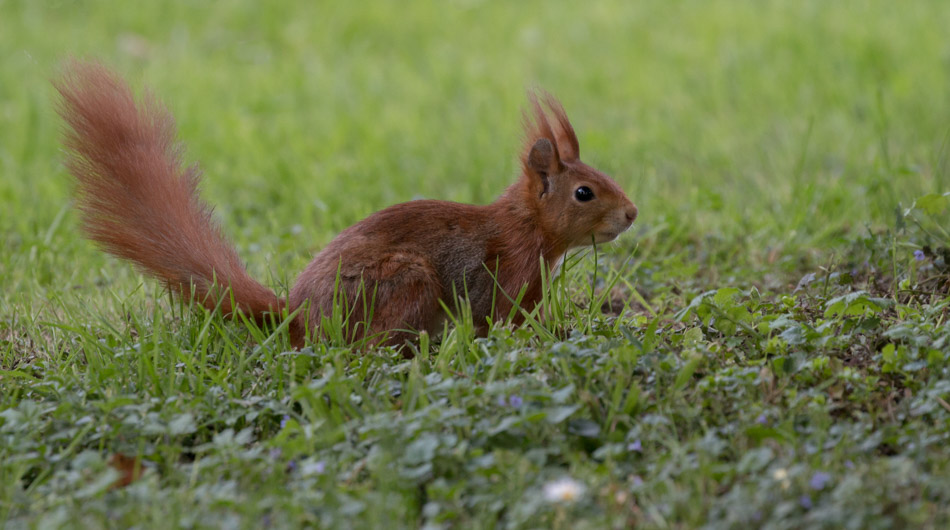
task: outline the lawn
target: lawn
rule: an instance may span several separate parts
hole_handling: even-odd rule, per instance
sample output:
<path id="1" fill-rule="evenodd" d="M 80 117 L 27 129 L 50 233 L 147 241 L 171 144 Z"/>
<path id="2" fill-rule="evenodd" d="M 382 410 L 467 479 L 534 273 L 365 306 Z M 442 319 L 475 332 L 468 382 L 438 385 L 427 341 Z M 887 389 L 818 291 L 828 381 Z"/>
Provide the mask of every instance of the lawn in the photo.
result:
<path id="1" fill-rule="evenodd" d="M 950 5 L 941 0 L 910 2 L 867 1 L 497 2 L 104 2 L 0 0 L 0 439 L 0 526 L 11 528 L 127 527 L 264 528 L 324 527 L 533 528 L 719 527 L 942 528 L 950 525 L 950 238 Z M 546 321 L 474 337 L 465 316 L 410 360 L 386 348 L 363 352 L 330 342 L 292 351 L 285 336 L 181 306 L 155 283 L 81 239 L 63 161 L 52 80 L 67 56 L 96 57 L 161 98 L 177 117 L 181 138 L 205 172 L 202 191 L 254 276 L 283 294 L 312 255 L 346 227 L 384 206 L 423 197 L 489 203 L 516 177 L 526 90 L 541 87 L 560 97 L 578 132 L 583 159 L 614 177 L 641 210 L 634 227 L 615 242 L 575 254 L 549 290 Z"/>

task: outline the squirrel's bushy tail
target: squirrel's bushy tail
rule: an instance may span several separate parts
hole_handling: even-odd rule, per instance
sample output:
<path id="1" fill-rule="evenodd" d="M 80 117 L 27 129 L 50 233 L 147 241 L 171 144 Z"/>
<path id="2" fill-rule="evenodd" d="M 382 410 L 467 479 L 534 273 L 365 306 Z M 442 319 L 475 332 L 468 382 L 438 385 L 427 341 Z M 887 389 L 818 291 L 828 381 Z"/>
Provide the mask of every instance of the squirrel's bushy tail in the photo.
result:
<path id="1" fill-rule="evenodd" d="M 73 60 L 55 86 L 62 97 L 59 112 L 68 126 L 64 141 L 68 152 L 66 166 L 77 182 L 76 195 L 85 234 L 113 255 L 130 261 L 187 299 L 193 294 L 197 302 L 210 309 L 220 306 L 226 315 L 238 310 L 261 323 L 267 313 L 281 311 L 285 304 L 273 292 L 250 277 L 235 250 L 212 219 L 212 209 L 198 197 L 199 171 L 196 166 L 182 167 L 182 147 L 176 142 L 174 119 L 156 99 L 147 94 L 138 105 L 129 86 L 118 76 L 99 64 Z"/>

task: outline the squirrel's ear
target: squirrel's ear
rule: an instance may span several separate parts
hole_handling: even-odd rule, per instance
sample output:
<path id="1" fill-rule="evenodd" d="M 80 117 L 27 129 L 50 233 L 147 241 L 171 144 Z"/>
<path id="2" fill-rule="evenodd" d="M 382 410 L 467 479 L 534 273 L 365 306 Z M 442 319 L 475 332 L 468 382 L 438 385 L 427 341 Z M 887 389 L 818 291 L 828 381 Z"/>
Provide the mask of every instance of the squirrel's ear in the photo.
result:
<path id="1" fill-rule="evenodd" d="M 557 169 L 557 154 L 553 144 L 548 138 L 540 138 L 534 143 L 529 152 L 527 162 L 529 168 L 540 174 L 548 174 Z"/>
<path id="2" fill-rule="evenodd" d="M 541 137 L 532 146 L 529 152 L 526 160 L 526 164 L 531 171 L 535 173 L 540 180 L 541 188 L 538 196 L 543 195 L 549 191 L 550 184 L 549 179 L 550 175 L 558 172 L 560 165 L 557 150 L 553 143 L 549 139 Z"/>

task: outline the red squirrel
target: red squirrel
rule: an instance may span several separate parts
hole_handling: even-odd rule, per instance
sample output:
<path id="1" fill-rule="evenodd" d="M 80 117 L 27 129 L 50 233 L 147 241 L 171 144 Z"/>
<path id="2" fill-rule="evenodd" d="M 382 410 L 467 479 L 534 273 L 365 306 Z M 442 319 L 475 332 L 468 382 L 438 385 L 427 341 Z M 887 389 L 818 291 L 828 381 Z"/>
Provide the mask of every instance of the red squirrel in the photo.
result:
<path id="1" fill-rule="evenodd" d="M 368 343 L 400 347 L 421 333 L 439 334 L 449 310 L 467 302 L 479 334 L 486 333 L 490 322 L 507 319 L 520 292 L 520 308 L 532 310 L 542 298 L 542 262 L 551 272 L 571 248 L 611 241 L 631 226 L 638 214 L 637 208 L 609 176 L 580 161 L 578 140 L 561 104 L 550 95 L 529 96 L 531 108 L 524 115 L 525 139 L 520 158 L 520 176 L 495 202 L 482 206 L 434 200 L 417 200 L 384 208 L 341 232 L 303 269 L 286 299 L 249 277 L 240 258 L 212 217 L 212 208 L 198 196 L 200 173 L 196 165 L 182 166 L 182 146 L 177 142 L 174 119 L 161 103 L 149 95 L 138 103 L 129 87 L 120 77 L 98 63 L 73 60 L 55 85 L 62 98 L 58 110 L 68 126 L 64 138 L 67 168 L 76 180 L 76 198 L 84 234 L 107 252 L 131 262 L 166 285 L 174 293 L 231 317 L 237 310 L 261 324 L 297 311 L 289 323 L 292 346 L 301 348 L 307 339 L 320 340 L 322 319 L 330 317 L 335 298 L 349 310 L 345 329 L 349 340 L 366 339 Z M 521 324 L 523 316 L 516 312 L 513 321 Z"/>

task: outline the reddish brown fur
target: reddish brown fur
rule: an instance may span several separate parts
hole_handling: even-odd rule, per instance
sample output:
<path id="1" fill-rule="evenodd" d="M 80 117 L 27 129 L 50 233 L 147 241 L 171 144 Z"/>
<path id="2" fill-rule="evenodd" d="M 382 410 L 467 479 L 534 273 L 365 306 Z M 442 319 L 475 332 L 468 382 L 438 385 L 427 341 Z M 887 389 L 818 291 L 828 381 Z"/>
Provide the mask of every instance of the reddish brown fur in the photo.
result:
<path id="1" fill-rule="evenodd" d="M 154 98 L 146 97 L 143 105 L 137 105 L 130 88 L 121 80 L 99 64 L 72 62 L 57 87 L 63 99 L 59 111 L 69 127 L 64 142 L 69 152 L 66 165 L 77 181 L 76 197 L 86 235 L 114 255 L 132 261 L 144 271 L 160 279 L 170 288 L 188 295 L 193 284 L 196 300 L 211 309 L 220 304 L 225 314 L 233 313 L 230 296 L 220 296 L 230 285 L 239 309 L 256 318 L 281 306 L 276 294 L 248 276 L 240 259 L 212 219 L 212 210 L 197 195 L 200 173 L 196 167 L 182 168 L 181 149 L 176 143 L 174 119 Z"/>
<path id="2" fill-rule="evenodd" d="M 220 304 L 229 315 L 235 308 L 261 322 L 270 312 L 302 309 L 290 327 L 294 345 L 301 346 L 307 335 L 320 338 L 322 319 L 331 315 L 335 292 L 351 311 L 346 332 L 350 340 L 368 337 L 371 343 L 400 345 L 421 331 L 438 334 L 445 319 L 443 304 L 453 310 L 467 302 L 480 332 L 486 332 L 489 322 L 505 319 L 512 309 L 512 300 L 524 289 L 521 307 L 531 310 L 541 299 L 541 257 L 552 269 L 570 248 L 610 240 L 629 227 L 638 212 L 612 179 L 580 161 L 577 137 L 561 105 L 548 94 L 543 100 L 551 114 L 532 96 L 532 116 L 526 115 L 521 177 L 493 204 L 481 206 L 435 201 L 413 201 L 383 209 L 347 229 L 318 254 L 297 279 L 286 302 L 248 276 L 241 261 L 211 219 L 211 209 L 197 197 L 198 171 L 193 167 L 183 171 L 171 116 L 152 98 L 137 106 L 129 89 L 119 78 L 97 64 L 71 63 L 67 74 L 57 85 L 64 101 L 59 111 L 71 128 L 66 137 L 69 171 L 77 178 L 77 195 L 86 234 L 114 255 L 131 261 L 186 297 L 194 287 L 196 299 L 210 309 Z M 574 196 L 580 186 L 591 188 L 596 199 L 582 202 Z"/>

